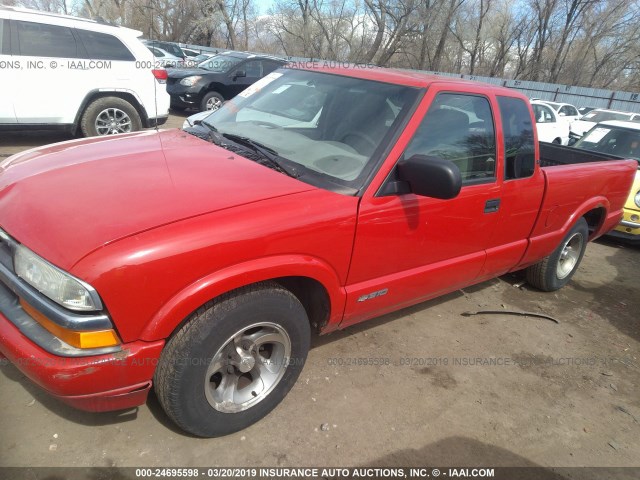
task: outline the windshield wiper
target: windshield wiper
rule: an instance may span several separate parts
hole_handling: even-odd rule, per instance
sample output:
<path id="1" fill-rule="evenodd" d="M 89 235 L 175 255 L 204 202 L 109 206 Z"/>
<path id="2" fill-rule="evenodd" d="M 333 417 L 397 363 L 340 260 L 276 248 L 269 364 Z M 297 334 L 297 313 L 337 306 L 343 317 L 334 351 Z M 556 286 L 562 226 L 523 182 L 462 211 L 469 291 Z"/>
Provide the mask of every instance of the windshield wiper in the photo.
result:
<path id="1" fill-rule="evenodd" d="M 222 136 L 261 155 L 268 165 L 272 168 L 293 178 L 298 178 L 301 174 L 294 168 L 286 166 L 279 160 L 279 156 L 277 152 L 271 148 L 266 146 L 247 137 L 228 133 L 223 133 Z"/>
<path id="2" fill-rule="evenodd" d="M 213 125 L 203 120 L 201 120 L 196 122 L 200 123 L 198 124 L 205 126 L 209 130 L 207 136 L 210 141 L 214 144 L 221 147 L 223 142 L 222 137 L 217 128 Z"/>

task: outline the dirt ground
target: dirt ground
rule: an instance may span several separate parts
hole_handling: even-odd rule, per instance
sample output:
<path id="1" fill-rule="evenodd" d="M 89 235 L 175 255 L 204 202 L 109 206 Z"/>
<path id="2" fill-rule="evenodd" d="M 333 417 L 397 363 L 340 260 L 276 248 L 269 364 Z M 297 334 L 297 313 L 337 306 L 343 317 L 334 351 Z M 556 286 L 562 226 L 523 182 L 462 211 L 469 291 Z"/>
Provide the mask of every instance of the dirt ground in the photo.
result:
<path id="1" fill-rule="evenodd" d="M 184 435 L 169 423 L 153 394 L 144 406 L 128 412 L 93 414 L 76 411 L 55 401 L 25 379 L 15 367 L 5 362 L 0 368 L 0 465 L 5 466 L 425 466 L 640 466 L 640 359 L 640 250 L 605 239 L 590 245 L 579 271 L 568 286 L 556 293 L 543 293 L 528 287 L 518 275 L 509 275 L 315 340 L 300 379 L 286 399 L 268 417 L 242 432 L 218 439 L 199 439 Z M 60 134 L 33 135 L 3 134 L 0 140 L 0 156 L 32 146 L 70 138 Z M 557 318 L 558 324 L 546 319 L 502 314 L 463 317 L 463 312 L 483 309 L 540 312 Z M 378 359 L 378 365 L 357 365 L 359 359 Z M 173 116 L 168 126 L 180 126 L 182 118 Z"/>

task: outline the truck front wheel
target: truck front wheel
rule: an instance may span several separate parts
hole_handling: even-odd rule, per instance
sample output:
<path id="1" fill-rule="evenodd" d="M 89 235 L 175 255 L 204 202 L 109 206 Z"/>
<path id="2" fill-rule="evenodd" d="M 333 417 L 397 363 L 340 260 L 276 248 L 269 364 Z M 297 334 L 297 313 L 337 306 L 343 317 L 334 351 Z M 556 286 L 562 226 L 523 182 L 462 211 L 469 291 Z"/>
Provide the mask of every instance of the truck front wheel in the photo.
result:
<path id="1" fill-rule="evenodd" d="M 264 282 L 234 291 L 215 300 L 196 311 L 168 342 L 164 350 L 154 377 L 155 391 L 162 406 L 169 417 L 186 432 L 203 437 L 215 437 L 236 432 L 260 420 L 279 404 L 293 386 L 301 371 L 308 352 L 310 340 L 310 328 L 305 309 L 293 294 L 275 283 Z"/>
<path id="2" fill-rule="evenodd" d="M 526 278 L 529 284 L 543 291 L 554 291 L 559 289 L 568 283 L 576 271 L 583 257 L 588 239 L 588 226 L 585 218 L 581 218 L 566 235 L 558 247 L 552 254 L 536 264 L 531 266 L 526 269 Z"/>

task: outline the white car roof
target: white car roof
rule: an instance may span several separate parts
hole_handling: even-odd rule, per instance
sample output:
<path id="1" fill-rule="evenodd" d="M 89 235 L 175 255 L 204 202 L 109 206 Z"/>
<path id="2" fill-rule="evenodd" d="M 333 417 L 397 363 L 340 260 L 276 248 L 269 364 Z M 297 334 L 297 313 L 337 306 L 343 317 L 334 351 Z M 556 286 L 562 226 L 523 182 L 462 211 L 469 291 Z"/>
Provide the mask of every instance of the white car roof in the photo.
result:
<path id="1" fill-rule="evenodd" d="M 622 114 L 629 115 L 634 115 L 634 113 L 632 112 L 615 110 L 603 108 L 596 108 L 587 113 L 587 115 L 590 114 L 601 111 L 605 112 L 609 112 Z"/>
<path id="2" fill-rule="evenodd" d="M 53 25 L 70 27 L 72 28 L 76 27 L 88 30 L 119 35 L 131 35 L 135 37 L 143 36 L 143 32 L 109 23 L 101 19 L 96 20 L 68 15 L 58 14 L 36 10 L 18 7 L 12 7 L 0 5 L 0 18 L 4 19 L 28 21 Z"/>
<path id="3" fill-rule="evenodd" d="M 539 100 L 539 101 L 547 104 L 561 107 L 562 106 L 570 106 L 576 109 L 578 108 L 571 104 L 562 102 L 558 102 L 543 100 Z"/>
<path id="4" fill-rule="evenodd" d="M 607 121 L 599 122 L 598 125 L 603 125 L 610 126 L 627 128 L 636 130 L 640 130 L 640 123 L 636 122 L 627 121 L 613 120 L 609 120 Z"/>

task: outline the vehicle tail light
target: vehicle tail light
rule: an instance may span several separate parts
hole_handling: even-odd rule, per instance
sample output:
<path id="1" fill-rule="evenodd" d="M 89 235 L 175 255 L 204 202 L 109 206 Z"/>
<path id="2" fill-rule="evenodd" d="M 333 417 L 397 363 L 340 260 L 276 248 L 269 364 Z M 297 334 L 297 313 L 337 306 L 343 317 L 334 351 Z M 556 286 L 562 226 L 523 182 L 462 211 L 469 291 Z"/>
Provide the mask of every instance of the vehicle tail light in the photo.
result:
<path id="1" fill-rule="evenodd" d="M 166 83 L 168 76 L 166 69 L 153 69 L 152 72 L 154 76 L 159 83 Z"/>

